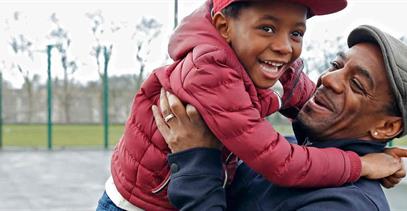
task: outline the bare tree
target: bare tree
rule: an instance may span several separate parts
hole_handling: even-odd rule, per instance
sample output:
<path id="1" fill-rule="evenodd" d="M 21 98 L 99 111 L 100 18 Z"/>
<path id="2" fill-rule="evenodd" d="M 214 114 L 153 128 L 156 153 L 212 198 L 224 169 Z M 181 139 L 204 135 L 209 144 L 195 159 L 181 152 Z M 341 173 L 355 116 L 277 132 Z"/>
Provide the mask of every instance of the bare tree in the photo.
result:
<path id="1" fill-rule="evenodd" d="M 21 61 L 27 58 L 32 62 L 34 58 L 33 55 L 33 44 L 22 32 L 18 32 L 11 34 L 11 38 L 10 45 L 17 58 L 12 62 L 12 68 L 18 71 L 22 76 L 24 80 L 24 88 L 26 92 L 27 96 L 27 113 L 26 111 L 27 120 L 30 124 L 32 122 L 33 114 L 33 102 L 34 96 L 33 89 L 33 85 L 32 81 L 34 80 L 34 76 L 26 65 Z M 16 11 L 13 16 L 13 20 L 14 24 L 18 23 L 20 20 L 20 13 Z"/>
<path id="2" fill-rule="evenodd" d="M 50 19 L 55 26 L 50 32 L 49 36 L 53 41 L 55 47 L 58 51 L 60 55 L 61 59 L 61 66 L 62 64 L 64 74 L 63 79 L 63 89 L 61 97 L 60 102 L 63 108 L 64 120 L 67 124 L 71 122 L 71 107 L 73 99 L 72 98 L 72 92 L 69 84 L 73 81 L 69 77 L 78 69 L 77 63 L 68 56 L 68 52 L 71 42 L 70 38 L 67 31 L 63 28 L 61 26 L 57 17 L 54 12 L 50 17 Z"/>
<path id="3" fill-rule="evenodd" d="M 318 75 L 322 73 L 326 70 L 331 66 L 331 62 L 337 57 L 337 53 L 341 51 L 345 51 L 347 48 L 346 41 L 344 37 L 339 36 L 334 39 L 330 40 L 326 40 L 319 42 L 311 42 L 305 45 L 304 48 L 305 51 L 302 57 L 304 60 L 305 68 L 307 75 L 315 71 Z"/>
<path id="4" fill-rule="evenodd" d="M 104 66 L 103 67 L 107 68 L 110 61 L 110 58 L 112 53 L 113 43 L 109 41 L 105 38 L 103 39 L 106 34 L 109 33 L 112 35 L 122 28 L 113 22 L 110 22 L 110 26 L 106 23 L 101 11 L 97 11 L 93 13 L 86 13 L 86 17 L 90 19 L 92 27 L 91 28 L 95 43 L 90 54 L 95 58 L 97 66 L 97 70 L 100 78 L 102 81 L 104 73 L 101 68 L 102 67 L 101 62 L 103 57 L 103 62 Z M 103 109 L 102 105 L 103 97 L 102 93 L 100 93 L 99 99 L 100 107 L 99 105 L 100 110 L 100 114 L 102 114 Z M 102 122 L 102 117 L 101 120 Z"/>
<path id="5" fill-rule="evenodd" d="M 113 34 L 122 28 L 113 22 L 110 23 L 110 25 L 107 25 L 101 11 L 97 11 L 93 13 L 86 13 L 86 17 L 90 19 L 92 27 L 91 26 L 92 33 L 94 37 L 95 43 L 90 54 L 95 58 L 97 66 L 97 70 L 101 79 L 103 77 L 103 73 L 101 67 L 101 56 L 103 59 L 103 61 L 109 60 L 109 59 L 112 53 L 113 44 L 107 40 L 102 38 L 107 32 Z M 104 49 L 106 49 L 106 54 L 103 53 Z"/>
<path id="6" fill-rule="evenodd" d="M 140 90 L 139 89 L 143 80 L 143 75 L 145 70 L 146 64 L 148 60 L 147 59 L 150 54 L 151 50 L 150 45 L 153 40 L 161 33 L 161 28 L 162 26 L 156 19 L 143 17 L 141 21 L 136 25 L 134 34 L 133 34 L 132 38 L 136 40 L 136 48 L 137 52 L 136 55 L 136 59 L 140 66 L 139 72 L 135 79 L 136 83 L 136 90 Z"/>

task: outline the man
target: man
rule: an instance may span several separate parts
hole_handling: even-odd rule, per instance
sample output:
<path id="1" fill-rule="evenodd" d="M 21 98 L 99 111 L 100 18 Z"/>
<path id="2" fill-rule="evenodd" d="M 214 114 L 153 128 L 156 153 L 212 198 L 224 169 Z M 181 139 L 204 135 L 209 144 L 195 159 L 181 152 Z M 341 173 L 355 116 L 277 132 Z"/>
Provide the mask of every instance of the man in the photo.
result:
<path id="1" fill-rule="evenodd" d="M 355 152 L 361 155 L 383 151 L 386 144 L 390 139 L 407 135 L 407 47 L 396 39 L 372 26 L 360 26 L 351 32 L 348 38 L 349 52 L 340 53 L 328 71 L 320 77 L 315 94 L 300 111 L 294 123 L 294 129 L 300 144 L 321 148 L 334 147 Z M 173 204 L 181 210 L 223 210 L 227 207 L 231 210 L 390 210 L 379 181 L 363 178 L 356 182 L 339 187 L 315 189 L 288 188 L 275 186 L 253 171 L 243 163 L 239 166 L 233 183 L 230 187 L 226 198 L 220 156 L 214 137 L 208 136 L 209 132 L 192 107 L 187 105 L 187 112 L 180 108 L 180 104 L 170 95 L 171 110 L 177 118 L 165 124 L 160 114 L 155 110 L 154 114 L 159 128 L 173 152 L 182 151 L 169 156 L 172 174 L 169 189 L 169 196 Z M 405 169 L 401 169 L 385 181 L 383 186 L 392 186 L 405 176 Z M 399 157 L 407 156 L 406 150 L 397 149 L 393 151 Z M 211 147 L 209 148 L 193 148 L 195 147 Z"/>

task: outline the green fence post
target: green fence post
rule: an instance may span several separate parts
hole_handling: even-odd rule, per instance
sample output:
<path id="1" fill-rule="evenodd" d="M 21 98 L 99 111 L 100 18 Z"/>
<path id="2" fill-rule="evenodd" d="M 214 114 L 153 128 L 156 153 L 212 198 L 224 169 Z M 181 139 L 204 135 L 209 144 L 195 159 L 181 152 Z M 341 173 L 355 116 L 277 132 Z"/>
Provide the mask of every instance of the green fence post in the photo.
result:
<path id="1" fill-rule="evenodd" d="M 0 149 L 3 148 L 3 117 L 2 113 L 3 114 L 2 97 L 3 97 L 2 86 L 3 82 L 2 84 L 3 79 L 2 74 L 2 70 L 0 70 Z"/>
<path id="2" fill-rule="evenodd" d="M 104 119 L 104 148 L 108 150 L 109 140 L 109 115 L 108 111 L 109 101 L 109 95 L 108 76 L 108 65 L 110 57 L 111 49 L 111 47 L 109 51 L 105 45 L 104 50 L 104 66 L 103 85 L 103 113 Z"/>
<path id="3" fill-rule="evenodd" d="M 391 141 L 388 143 L 389 147 L 393 147 L 393 141 Z"/>
<path id="4" fill-rule="evenodd" d="M 48 59 L 47 61 L 48 65 L 47 72 L 48 76 L 47 85 L 47 105 L 48 117 L 47 126 L 48 148 L 50 151 L 52 148 L 52 87 L 51 68 L 51 51 L 53 46 L 52 45 L 48 45 L 47 48 L 47 55 Z"/>
<path id="5" fill-rule="evenodd" d="M 174 0 L 174 30 L 178 25 L 178 0 Z"/>

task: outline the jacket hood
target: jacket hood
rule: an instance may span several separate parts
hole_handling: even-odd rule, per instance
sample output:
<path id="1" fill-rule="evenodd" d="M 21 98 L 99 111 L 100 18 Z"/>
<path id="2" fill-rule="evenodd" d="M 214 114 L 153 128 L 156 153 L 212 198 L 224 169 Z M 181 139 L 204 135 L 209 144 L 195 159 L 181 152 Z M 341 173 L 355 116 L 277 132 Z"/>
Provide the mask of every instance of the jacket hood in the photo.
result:
<path id="1" fill-rule="evenodd" d="M 185 55 L 198 45 L 211 43 L 212 45 L 223 46 L 228 46 L 225 40 L 220 35 L 213 25 L 210 10 L 210 0 L 208 0 L 205 4 L 196 10 L 188 16 L 184 18 L 180 24 L 172 35 L 169 42 L 168 49 L 169 54 L 171 58 L 175 61 L 183 59 Z"/>

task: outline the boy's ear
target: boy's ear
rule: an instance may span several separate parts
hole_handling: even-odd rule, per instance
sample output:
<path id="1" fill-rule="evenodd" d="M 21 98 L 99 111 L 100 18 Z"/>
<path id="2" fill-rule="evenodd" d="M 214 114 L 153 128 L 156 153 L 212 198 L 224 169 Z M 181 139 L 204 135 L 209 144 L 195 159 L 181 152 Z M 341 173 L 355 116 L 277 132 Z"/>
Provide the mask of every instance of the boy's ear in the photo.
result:
<path id="1" fill-rule="evenodd" d="M 231 40 L 230 35 L 230 22 L 228 18 L 224 16 L 221 12 L 219 12 L 215 14 L 212 19 L 213 24 L 217 30 L 220 35 L 224 38 L 227 43 L 230 43 Z"/>
<path id="2" fill-rule="evenodd" d="M 403 122 L 401 117 L 389 116 L 388 115 L 381 123 L 381 124 L 373 128 L 369 131 L 371 136 L 375 139 L 380 140 L 386 140 L 391 139 L 395 137 L 401 133 L 403 129 Z"/>

